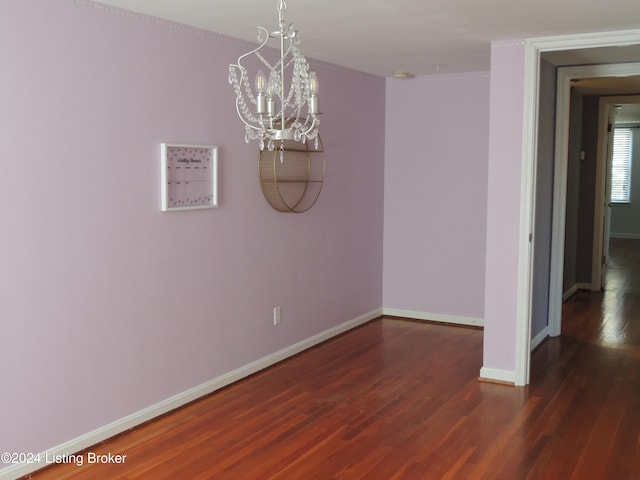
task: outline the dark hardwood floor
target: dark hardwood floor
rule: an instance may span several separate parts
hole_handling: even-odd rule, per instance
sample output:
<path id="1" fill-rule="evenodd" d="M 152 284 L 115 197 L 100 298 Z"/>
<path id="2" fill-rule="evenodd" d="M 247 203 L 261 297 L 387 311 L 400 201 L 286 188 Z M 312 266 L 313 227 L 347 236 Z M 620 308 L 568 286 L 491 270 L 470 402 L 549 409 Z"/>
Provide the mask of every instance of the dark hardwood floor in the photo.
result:
<path id="1" fill-rule="evenodd" d="M 386 318 L 377 320 L 175 412 L 93 448 L 89 452 L 127 455 L 125 464 L 99 465 L 59 465 L 32 476 L 37 480 L 92 479 L 367 479 L 640 479 L 640 241 L 614 241 L 606 293 L 577 292 L 563 307 L 563 336 L 545 341 L 532 355 L 531 384 L 523 389 L 477 381 L 482 361 L 482 331 Z"/>

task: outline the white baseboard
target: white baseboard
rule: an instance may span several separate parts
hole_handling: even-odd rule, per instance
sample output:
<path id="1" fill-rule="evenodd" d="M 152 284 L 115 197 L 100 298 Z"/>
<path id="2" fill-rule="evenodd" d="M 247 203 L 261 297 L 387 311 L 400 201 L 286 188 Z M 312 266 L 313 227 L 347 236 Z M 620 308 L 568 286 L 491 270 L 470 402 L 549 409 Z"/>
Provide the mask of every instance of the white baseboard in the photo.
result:
<path id="1" fill-rule="evenodd" d="M 591 283 L 579 282 L 575 284 L 565 292 L 563 293 L 562 300 L 564 302 L 579 290 L 594 291 L 598 291 L 600 288 L 593 289 Z"/>
<path id="2" fill-rule="evenodd" d="M 86 449 L 116 435 L 177 408 L 286 359 L 336 336 L 379 317 L 383 314 L 383 309 L 379 308 L 370 312 L 306 339 L 200 385 L 95 430 L 50 449 L 40 454 L 41 463 L 34 463 L 9 466 L 0 470 L 0 480 L 12 480 L 26 475 L 47 466 L 43 459 L 65 454 L 69 455 Z"/>
<path id="3" fill-rule="evenodd" d="M 564 292 L 562 296 L 562 300 L 563 302 L 565 301 L 574 294 L 578 291 L 578 284 L 574 284 L 574 285 Z"/>
<path id="4" fill-rule="evenodd" d="M 384 307 L 383 312 L 384 315 L 403 317 L 414 319 L 431 321 L 436 322 L 469 326 L 475 326 L 484 327 L 484 320 L 478 318 L 457 316 L 416 311 Z"/>
<path id="5" fill-rule="evenodd" d="M 578 290 L 596 291 L 600 291 L 600 287 L 598 286 L 594 288 L 593 284 L 591 283 L 580 282 L 577 284 Z"/>
<path id="6" fill-rule="evenodd" d="M 482 367 L 480 371 L 480 379 L 491 382 L 496 382 L 513 384 L 515 385 L 515 371 L 509 371 L 484 367 Z"/>
<path id="7" fill-rule="evenodd" d="M 538 335 L 531 340 L 531 351 L 533 351 L 545 338 L 549 336 L 549 329 L 547 325 Z"/>

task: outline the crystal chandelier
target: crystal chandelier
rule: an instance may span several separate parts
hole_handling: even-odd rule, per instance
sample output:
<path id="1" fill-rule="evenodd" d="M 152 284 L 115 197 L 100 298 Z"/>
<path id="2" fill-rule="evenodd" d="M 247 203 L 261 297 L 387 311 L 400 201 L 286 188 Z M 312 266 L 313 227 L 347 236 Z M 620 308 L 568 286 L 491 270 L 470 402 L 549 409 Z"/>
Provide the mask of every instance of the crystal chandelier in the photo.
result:
<path id="1" fill-rule="evenodd" d="M 315 148 L 318 149 L 318 127 L 319 123 L 318 98 L 319 85 L 315 72 L 309 70 L 309 64 L 298 47 L 300 40 L 293 24 L 285 25 L 284 14 L 287 7 L 284 0 L 279 0 L 277 6 L 279 18 L 279 30 L 270 33 L 264 27 L 258 27 L 258 37 L 259 47 L 239 57 L 236 64 L 229 64 L 229 82 L 235 90 L 237 112 L 246 129 L 245 141 L 258 140 L 261 152 L 265 147 L 272 152 L 279 142 L 278 149 L 283 150 L 285 139 L 300 142 L 314 141 Z M 253 54 L 265 67 L 267 74 L 260 68 L 256 75 L 253 90 L 245 67 L 241 61 Z M 272 38 L 280 41 L 280 59 L 273 65 L 266 60 L 261 51 Z"/>

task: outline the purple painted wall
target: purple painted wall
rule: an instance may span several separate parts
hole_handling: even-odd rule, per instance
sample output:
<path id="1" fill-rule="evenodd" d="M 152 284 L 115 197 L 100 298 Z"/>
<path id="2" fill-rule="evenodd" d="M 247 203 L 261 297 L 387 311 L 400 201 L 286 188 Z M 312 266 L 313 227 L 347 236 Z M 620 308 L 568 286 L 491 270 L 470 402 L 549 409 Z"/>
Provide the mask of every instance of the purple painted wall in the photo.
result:
<path id="1" fill-rule="evenodd" d="M 315 208 L 302 215 L 282 214 L 271 209 L 262 196 L 256 173 L 257 145 L 245 145 L 242 125 L 235 114 L 232 89 L 227 83 L 227 66 L 248 48 L 240 43 L 69 0 L 25 0 L 0 3 L 0 56 L 2 68 L 0 95 L 0 134 L 4 183 L 0 191 L 1 244 L 0 257 L 0 362 L 4 370 L 0 385 L 0 451 L 44 451 L 382 306 L 382 259 L 385 79 L 314 63 L 322 86 L 321 109 L 326 112 L 321 130 L 327 154 L 326 185 Z M 160 212 L 159 159 L 161 142 L 218 144 L 220 151 L 220 208 L 214 211 Z M 282 305 L 282 325 L 272 326 L 272 308 Z"/>
<path id="2" fill-rule="evenodd" d="M 489 157 L 485 293 L 485 319 L 483 368 L 512 372 L 515 370 L 515 355 L 519 242 L 524 92 L 524 43 L 515 41 L 507 43 L 493 43 L 491 54 Z"/>
<path id="3" fill-rule="evenodd" d="M 386 160 L 385 169 L 384 290 L 383 299 L 385 308 L 396 308 L 418 312 L 480 319 L 484 318 L 484 297 L 488 147 L 489 83 L 488 72 L 455 75 L 435 75 L 406 80 L 387 80 Z"/>

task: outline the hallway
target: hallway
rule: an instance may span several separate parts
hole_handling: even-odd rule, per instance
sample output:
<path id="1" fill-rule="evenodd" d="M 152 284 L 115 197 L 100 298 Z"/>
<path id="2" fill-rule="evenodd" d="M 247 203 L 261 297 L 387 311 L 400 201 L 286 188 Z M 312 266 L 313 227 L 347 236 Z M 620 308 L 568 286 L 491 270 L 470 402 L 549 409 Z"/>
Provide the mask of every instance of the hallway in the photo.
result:
<path id="1" fill-rule="evenodd" d="M 624 349 L 636 349 L 640 347 L 640 240 L 626 239 L 610 239 L 610 256 L 607 268 L 605 292 L 578 292 L 563 305 L 563 318 L 562 335 L 582 340 L 607 347 L 616 347 Z"/>
<path id="2" fill-rule="evenodd" d="M 625 479 L 640 478 L 640 240 L 612 239 L 605 292 L 578 292 L 563 305 L 562 336 L 548 339 L 532 354 L 531 387 L 533 395 L 541 395 L 541 403 L 552 402 L 553 407 L 549 415 L 554 431 L 547 432 L 554 445 L 548 449 L 548 463 L 557 462 L 556 476 L 549 478 L 608 478 Z"/>

